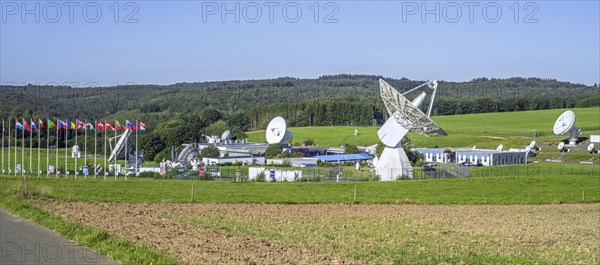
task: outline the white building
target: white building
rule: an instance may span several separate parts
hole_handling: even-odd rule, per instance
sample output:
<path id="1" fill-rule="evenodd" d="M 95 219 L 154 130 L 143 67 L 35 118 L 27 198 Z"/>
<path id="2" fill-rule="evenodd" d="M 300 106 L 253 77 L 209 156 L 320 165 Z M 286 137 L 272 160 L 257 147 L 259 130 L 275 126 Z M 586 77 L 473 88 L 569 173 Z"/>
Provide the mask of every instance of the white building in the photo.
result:
<path id="1" fill-rule="evenodd" d="M 413 148 L 413 150 L 422 154 L 426 162 L 447 163 L 459 163 L 468 162 L 476 164 L 480 163 L 485 166 L 511 165 L 514 164 L 527 164 L 527 151 L 523 150 L 501 151 L 493 150 L 471 149 L 462 149 L 454 151 L 447 149 L 437 148 L 433 149 L 423 148 Z"/>

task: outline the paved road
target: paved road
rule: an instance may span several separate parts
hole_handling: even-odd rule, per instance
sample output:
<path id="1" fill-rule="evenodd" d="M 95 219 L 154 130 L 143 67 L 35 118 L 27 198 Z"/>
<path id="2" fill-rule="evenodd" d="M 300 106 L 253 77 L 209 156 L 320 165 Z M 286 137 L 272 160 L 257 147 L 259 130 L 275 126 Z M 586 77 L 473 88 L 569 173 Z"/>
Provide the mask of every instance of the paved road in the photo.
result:
<path id="1" fill-rule="evenodd" d="M 0 208 L 0 264 L 88 264 L 118 264 L 105 256 L 97 252 L 78 245 L 74 242 L 68 240 L 41 226 L 11 214 Z"/>

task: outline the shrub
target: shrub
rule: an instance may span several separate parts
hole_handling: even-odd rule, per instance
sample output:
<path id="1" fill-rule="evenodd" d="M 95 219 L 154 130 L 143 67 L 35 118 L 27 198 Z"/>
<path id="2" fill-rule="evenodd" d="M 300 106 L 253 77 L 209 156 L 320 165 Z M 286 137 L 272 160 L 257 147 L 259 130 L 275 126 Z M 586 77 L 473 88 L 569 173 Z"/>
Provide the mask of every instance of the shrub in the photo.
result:
<path id="1" fill-rule="evenodd" d="M 258 173 L 256 177 L 256 181 L 259 182 L 265 182 L 266 178 L 265 172 L 263 171 L 262 171 Z"/>

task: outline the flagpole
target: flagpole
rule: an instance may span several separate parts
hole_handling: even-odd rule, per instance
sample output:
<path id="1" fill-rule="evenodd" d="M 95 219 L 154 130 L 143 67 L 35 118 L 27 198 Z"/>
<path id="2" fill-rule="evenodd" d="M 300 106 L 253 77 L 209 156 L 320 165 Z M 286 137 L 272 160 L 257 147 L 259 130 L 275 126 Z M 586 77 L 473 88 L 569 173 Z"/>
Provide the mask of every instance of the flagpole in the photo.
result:
<path id="1" fill-rule="evenodd" d="M 106 126 L 106 120 L 104 120 L 103 128 L 104 132 L 104 171 L 103 169 L 104 175 L 104 180 L 106 180 L 107 176 L 107 168 L 106 153 L 107 143 Z"/>
<path id="2" fill-rule="evenodd" d="M 66 128 L 65 133 L 65 175 L 68 179 L 68 133 L 70 125 L 70 121 L 67 120 Z"/>
<path id="3" fill-rule="evenodd" d="M 129 162 L 128 158 L 129 152 L 128 153 L 129 143 L 129 137 L 126 137 L 125 140 L 125 165 L 126 171 L 125 176 L 125 180 L 127 180 L 128 170 Z M 126 129 L 127 131 L 127 128 Z M 125 131 L 124 132 L 125 134 Z"/>
<path id="4" fill-rule="evenodd" d="M 2 125 L 2 175 L 6 174 L 5 173 L 4 156 L 4 141 L 5 125 L 5 121 L 3 118 Z"/>
<path id="5" fill-rule="evenodd" d="M 40 170 L 40 147 L 41 135 L 41 131 L 39 127 L 39 119 L 38 121 L 38 144 L 37 142 L 38 148 L 38 156 L 37 171 L 37 175 L 39 179 L 41 173 Z"/>
<path id="6" fill-rule="evenodd" d="M 21 167 L 21 171 L 23 178 L 24 176 L 24 172 L 25 168 L 24 164 L 25 160 L 24 154 L 25 156 L 25 127 L 23 128 L 22 139 L 22 156 L 21 163 L 22 163 Z M 23 122 L 23 126 L 24 126 L 25 120 L 23 119 L 22 118 Z"/>
<path id="7" fill-rule="evenodd" d="M 97 123 L 98 125 L 97 120 L 95 120 L 94 127 L 94 164 L 93 171 L 94 169 L 94 179 L 96 179 L 97 175 L 97 169 L 96 171 L 97 161 Z"/>
<path id="8" fill-rule="evenodd" d="M 8 166 L 7 175 L 10 175 L 11 171 L 11 135 L 12 137 L 11 130 L 11 123 L 10 118 L 9 116 L 8 123 L 9 121 L 8 126 Z"/>
<path id="9" fill-rule="evenodd" d="M 29 151 L 30 159 L 30 170 L 29 172 L 31 175 L 32 171 L 32 138 L 33 128 L 31 124 L 30 127 L 31 125 L 30 134 L 30 151 L 29 149 L 30 153 Z M 31 119 L 30 121 L 32 121 Z"/>
<path id="10" fill-rule="evenodd" d="M 48 171 L 49 163 L 49 143 L 50 129 L 49 122 L 47 128 L 46 126 L 47 132 L 47 136 L 46 134 L 47 142 L 47 155 L 46 172 L 46 176 L 49 177 L 49 169 Z"/>
<path id="11" fill-rule="evenodd" d="M 139 120 L 136 120 L 136 137 L 135 144 L 136 148 L 135 155 L 135 176 L 138 177 L 138 159 L 139 155 L 138 150 L 138 132 L 140 129 L 140 127 Z"/>
<path id="12" fill-rule="evenodd" d="M 79 172 L 78 171 L 78 161 L 80 150 L 79 146 L 78 145 L 77 138 L 78 140 L 78 128 L 77 121 L 79 120 L 76 120 L 75 133 L 75 139 L 76 141 L 75 146 L 77 146 L 77 153 L 74 154 L 75 158 L 75 163 L 74 176 L 76 179 Z"/>
<path id="13" fill-rule="evenodd" d="M 87 166 L 87 126 L 87 120 L 85 121 L 84 130 L 84 167 Z M 87 175 L 84 175 L 84 178 L 87 178 Z M 88 169 L 88 175 L 89 173 L 89 167 Z"/>
<path id="14" fill-rule="evenodd" d="M 18 141 L 17 128 L 16 126 L 18 121 L 16 118 L 15 127 L 15 140 L 14 157 L 14 175 L 17 176 L 16 168 L 17 162 L 17 152 L 18 146 L 17 148 Z"/>
<path id="15" fill-rule="evenodd" d="M 59 134 L 58 117 L 57 115 L 56 132 L 56 145 L 55 149 L 56 153 L 55 157 L 56 161 L 55 162 L 55 172 L 57 178 L 58 176 L 58 160 L 59 152 L 58 148 L 59 144 Z"/>
<path id="16" fill-rule="evenodd" d="M 116 126 L 116 124 L 113 126 L 115 126 L 114 130 L 115 134 L 115 141 L 114 148 L 116 148 L 117 142 L 117 130 L 118 130 Z M 115 172 L 114 177 L 116 181 L 117 179 L 117 172 L 116 167 L 113 167 L 113 168 Z M 115 166 L 117 163 L 118 159 L 118 155 L 116 152 L 115 157 Z"/>

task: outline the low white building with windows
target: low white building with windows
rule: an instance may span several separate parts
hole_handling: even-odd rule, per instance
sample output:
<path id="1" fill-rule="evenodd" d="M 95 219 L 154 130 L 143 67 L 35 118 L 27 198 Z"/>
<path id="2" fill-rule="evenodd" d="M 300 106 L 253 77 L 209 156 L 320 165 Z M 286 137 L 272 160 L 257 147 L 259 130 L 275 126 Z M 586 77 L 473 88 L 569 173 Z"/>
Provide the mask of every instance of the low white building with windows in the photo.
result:
<path id="1" fill-rule="evenodd" d="M 424 148 L 413 148 L 413 150 L 423 155 L 426 162 L 445 163 L 460 163 L 467 162 L 475 164 L 480 163 L 485 166 L 513 165 L 514 164 L 527 164 L 527 151 L 523 150 L 513 151 L 484 150 L 480 149 L 467 149 L 451 150 L 447 148 L 436 148 L 432 149 Z"/>

